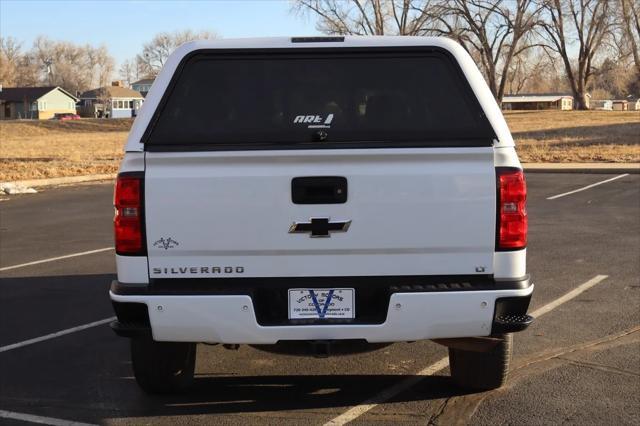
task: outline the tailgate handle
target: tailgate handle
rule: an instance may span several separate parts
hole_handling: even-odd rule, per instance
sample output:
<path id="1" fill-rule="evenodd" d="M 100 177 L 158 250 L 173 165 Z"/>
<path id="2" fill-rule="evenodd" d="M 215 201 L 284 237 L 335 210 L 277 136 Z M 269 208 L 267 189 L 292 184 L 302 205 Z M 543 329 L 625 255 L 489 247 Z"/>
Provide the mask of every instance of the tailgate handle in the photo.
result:
<path id="1" fill-rule="evenodd" d="M 292 201 L 296 204 L 341 204 L 347 202 L 347 180 L 345 177 L 325 176 L 320 176 L 316 177 L 297 177 L 292 179 Z"/>

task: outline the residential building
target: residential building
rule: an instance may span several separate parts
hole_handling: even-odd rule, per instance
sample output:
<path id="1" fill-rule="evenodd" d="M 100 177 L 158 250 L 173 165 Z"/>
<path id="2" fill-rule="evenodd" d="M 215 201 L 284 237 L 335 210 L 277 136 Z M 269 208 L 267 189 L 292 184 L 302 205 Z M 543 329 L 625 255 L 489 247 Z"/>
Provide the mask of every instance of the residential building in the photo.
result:
<path id="1" fill-rule="evenodd" d="M 147 97 L 146 96 L 150 89 L 154 81 L 154 78 L 146 78 L 139 80 L 131 84 L 132 89 L 137 91 L 140 92 L 143 97 Z"/>
<path id="2" fill-rule="evenodd" d="M 613 110 L 613 101 L 611 100 L 592 100 L 590 103 L 590 109 L 595 110 L 605 110 L 609 111 Z"/>
<path id="3" fill-rule="evenodd" d="M 52 86 L 47 87 L 26 87 L 0 88 L 0 119 L 36 119 L 43 120 L 53 118 L 56 114 L 71 113 L 75 114 L 77 98 L 60 87 Z"/>
<path id="4" fill-rule="evenodd" d="M 613 106 L 613 110 L 618 111 L 627 111 L 629 108 L 629 102 L 626 100 L 613 100 L 612 102 Z"/>
<path id="5" fill-rule="evenodd" d="M 85 117 L 106 118 L 130 118 L 136 116 L 144 101 L 143 96 L 137 91 L 123 87 L 121 82 L 113 82 L 112 85 L 87 91 L 80 95 L 81 104 L 80 109 L 80 115 Z"/>
<path id="6" fill-rule="evenodd" d="M 573 96 L 566 94 L 519 94 L 515 95 L 504 95 L 502 102 L 502 108 L 506 110 L 544 110 L 548 109 L 565 110 L 572 110 L 574 101 Z"/>

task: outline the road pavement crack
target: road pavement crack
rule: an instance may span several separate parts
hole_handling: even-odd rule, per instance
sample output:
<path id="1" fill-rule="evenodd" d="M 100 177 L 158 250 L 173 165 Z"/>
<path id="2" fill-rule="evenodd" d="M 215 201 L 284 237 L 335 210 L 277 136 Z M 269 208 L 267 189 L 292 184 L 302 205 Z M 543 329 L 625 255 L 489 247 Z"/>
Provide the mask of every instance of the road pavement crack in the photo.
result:
<path id="1" fill-rule="evenodd" d="M 444 400 L 438 409 L 429 419 L 427 423 L 430 426 L 439 425 L 438 420 L 439 418 L 445 410 L 448 404 L 452 397 L 449 397 Z"/>
<path id="2" fill-rule="evenodd" d="M 548 351 L 542 354 L 532 356 L 519 363 L 518 367 L 514 368 L 510 373 L 525 369 L 531 365 L 559 358 L 565 355 L 585 350 L 603 350 L 616 345 L 617 341 L 640 331 L 640 326 L 636 326 L 617 333 L 611 334 L 595 340 L 555 350 Z"/>
<path id="3" fill-rule="evenodd" d="M 594 363 L 586 361 L 573 359 L 566 357 L 559 356 L 555 358 L 569 362 L 568 363 L 579 367 L 583 367 L 602 371 L 610 373 L 622 375 L 632 377 L 640 377 L 640 373 L 638 373 L 598 363 Z"/>
<path id="4" fill-rule="evenodd" d="M 448 425 L 469 424 L 480 404 L 489 396 L 496 396 L 512 387 L 523 378 L 554 368 L 554 364 L 549 362 L 555 360 L 559 362 L 576 362 L 594 368 L 600 364 L 582 362 L 567 357 L 566 355 L 588 351 L 602 351 L 619 345 L 635 343 L 638 336 L 633 334 L 640 332 L 640 326 L 636 326 L 617 333 L 611 334 L 595 340 L 563 348 L 543 352 L 524 359 L 509 373 L 509 381 L 506 387 L 492 391 L 447 398 L 435 414 L 429 419 L 428 424 L 433 425 L 441 424 Z M 625 370 L 615 369 L 615 373 L 638 377 L 638 375 Z M 625 342 L 625 337 L 634 339 L 629 342 Z M 602 366 L 613 371 L 614 367 Z"/>

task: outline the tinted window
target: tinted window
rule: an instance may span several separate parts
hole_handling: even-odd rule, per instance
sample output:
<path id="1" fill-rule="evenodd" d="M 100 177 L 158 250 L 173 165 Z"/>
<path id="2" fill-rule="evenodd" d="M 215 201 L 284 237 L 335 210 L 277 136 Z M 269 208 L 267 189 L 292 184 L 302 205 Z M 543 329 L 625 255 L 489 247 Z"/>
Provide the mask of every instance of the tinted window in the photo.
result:
<path id="1" fill-rule="evenodd" d="M 382 144 L 386 146 L 459 146 L 490 145 L 494 134 L 479 105 L 457 65 L 444 53 L 377 53 L 295 54 L 289 51 L 285 54 L 255 55 L 217 55 L 213 53 L 201 53 L 189 59 L 175 77 L 146 133 L 144 142 L 150 145 L 204 145 L 238 149 L 248 146 L 291 147 Z"/>

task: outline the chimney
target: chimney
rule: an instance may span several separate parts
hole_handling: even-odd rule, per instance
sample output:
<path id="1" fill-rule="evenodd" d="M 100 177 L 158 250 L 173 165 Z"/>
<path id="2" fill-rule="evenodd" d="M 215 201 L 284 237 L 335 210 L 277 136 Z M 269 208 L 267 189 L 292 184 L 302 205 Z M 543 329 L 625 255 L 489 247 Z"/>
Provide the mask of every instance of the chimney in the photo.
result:
<path id="1" fill-rule="evenodd" d="M 112 86 L 119 87 L 123 87 L 123 82 L 120 80 L 116 80 L 118 81 L 112 81 Z"/>

